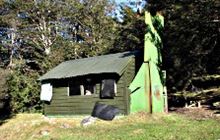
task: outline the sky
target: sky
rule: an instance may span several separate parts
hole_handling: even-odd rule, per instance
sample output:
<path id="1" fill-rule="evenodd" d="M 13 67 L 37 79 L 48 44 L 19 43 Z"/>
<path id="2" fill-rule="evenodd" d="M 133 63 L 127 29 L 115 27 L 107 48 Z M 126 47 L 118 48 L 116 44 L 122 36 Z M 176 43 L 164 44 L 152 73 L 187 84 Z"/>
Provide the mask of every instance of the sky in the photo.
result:
<path id="1" fill-rule="evenodd" d="M 119 4 L 117 5 L 121 4 L 126 5 L 130 7 L 135 11 L 137 11 L 137 7 L 138 8 L 141 10 L 144 6 L 146 4 L 145 0 L 113 0 L 117 3 L 115 4 Z M 123 17 L 120 13 L 119 10 L 120 12 L 120 7 L 117 12 L 116 10 L 117 15 L 117 19 L 120 21 L 122 21 Z M 137 2 L 141 2 L 141 5 L 137 6 L 136 4 Z M 134 3 L 132 5 L 128 3 Z"/>
<path id="2" fill-rule="evenodd" d="M 141 9 L 140 10 L 145 6 L 146 2 L 146 0 L 113 0 L 118 4 L 124 4 L 130 7 L 133 7 L 131 8 L 135 11 L 137 11 L 137 8 Z M 140 4 L 137 3 L 141 2 L 140 3 Z M 133 4 L 128 4 L 131 3 Z"/>
<path id="3" fill-rule="evenodd" d="M 119 3 L 122 2 L 135 1 L 137 0 L 114 0 Z"/>

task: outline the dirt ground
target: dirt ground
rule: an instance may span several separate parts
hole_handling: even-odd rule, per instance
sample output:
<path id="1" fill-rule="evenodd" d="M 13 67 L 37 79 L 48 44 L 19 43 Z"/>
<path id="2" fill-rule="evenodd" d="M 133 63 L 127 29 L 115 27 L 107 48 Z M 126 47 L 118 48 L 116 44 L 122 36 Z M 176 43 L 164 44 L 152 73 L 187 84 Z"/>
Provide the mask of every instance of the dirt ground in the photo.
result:
<path id="1" fill-rule="evenodd" d="M 207 106 L 203 106 L 199 107 L 193 107 L 185 108 L 187 107 L 181 108 L 170 108 L 170 112 L 174 112 L 178 114 L 181 114 L 187 117 L 189 117 L 193 119 L 197 119 L 199 120 L 203 119 L 207 119 L 211 118 L 216 119 L 220 121 L 220 110 L 213 110 L 211 109 Z"/>

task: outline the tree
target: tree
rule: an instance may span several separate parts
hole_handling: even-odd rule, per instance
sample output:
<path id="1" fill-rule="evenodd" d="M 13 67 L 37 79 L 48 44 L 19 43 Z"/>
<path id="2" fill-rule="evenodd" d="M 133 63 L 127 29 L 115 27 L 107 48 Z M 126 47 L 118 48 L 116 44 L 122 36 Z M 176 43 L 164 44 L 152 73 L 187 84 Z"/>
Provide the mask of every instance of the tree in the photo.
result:
<path id="1" fill-rule="evenodd" d="M 13 44 L 20 44 L 15 50 L 15 46 L 12 47 L 13 52 L 17 54 L 13 56 L 14 62 L 14 66 L 11 74 L 8 78 L 8 89 L 11 99 L 11 107 L 14 112 L 20 112 L 33 110 L 41 108 L 41 103 L 39 100 L 39 83 L 36 82 L 37 78 L 48 70 L 64 60 L 74 59 L 102 54 L 107 52 L 110 47 L 113 44 L 115 28 L 115 21 L 107 14 L 114 5 L 105 0 L 94 1 L 90 0 L 85 1 L 79 0 L 65 0 L 67 1 L 60 0 L 36 1 L 29 0 L 25 1 L 19 0 L 14 0 L 16 1 L 3 2 L 3 11 L 9 7 L 9 11 L 1 15 L 6 19 L 5 21 L 15 20 L 15 27 L 8 23 L 7 26 L 14 30 L 16 26 L 16 38 Z M 5 49 L 5 46 L 1 47 Z"/>
<path id="2" fill-rule="evenodd" d="M 17 19 L 18 18 L 13 18 L 16 17 L 18 10 L 13 4 L 13 2 L 9 1 L 5 1 L 0 3 L 1 15 L 0 13 L 1 21 L 2 22 L 0 22 L 2 26 L 1 30 L 5 33 L 2 34 L 1 43 L 2 43 L 1 47 L 2 59 L 8 59 L 8 62 L 6 62 L 7 67 L 9 67 L 9 68 L 13 66 L 13 58 L 15 55 L 15 50 L 17 50 L 19 46 L 18 45 L 16 42 L 17 38 L 17 33 L 18 33 L 17 29 L 20 23 Z M 6 57 L 8 58 L 3 58 Z"/>
<path id="3" fill-rule="evenodd" d="M 220 63 L 219 62 L 220 57 L 217 55 L 220 51 L 219 46 L 219 16 L 220 14 L 218 9 L 220 6 L 219 2 L 216 0 L 199 0 L 195 1 L 191 0 L 183 1 L 174 1 L 168 0 L 164 1 L 158 0 L 150 0 L 148 6 L 153 9 L 155 8 L 161 10 L 165 17 L 164 49 L 164 65 L 168 72 L 168 83 L 169 89 L 173 92 L 177 90 L 186 90 L 189 83 L 193 78 L 193 77 L 210 74 L 216 74 L 220 73 L 219 68 Z"/>
<path id="4" fill-rule="evenodd" d="M 88 1 L 76 2 L 71 2 L 71 7 L 74 7 L 76 4 L 79 8 L 77 12 L 73 11 L 75 10 L 74 8 L 69 10 L 70 13 L 68 14 L 67 18 L 69 19 L 70 23 L 75 25 L 74 29 L 73 34 L 76 40 L 75 42 L 80 41 L 80 43 L 78 43 L 77 42 L 78 46 L 75 51 L 76 57 L 85 57 L 97 55 L 102 54 L 107 52 L 107 51 L 112 45 L 114 41 L 113 41 L 115 37 L 116 27 L 115 29 L 116 24 L 113 19 L 109 16 L 107 14 L 111 12 L 112 8 L 114 8 L 114 4 L 109 2 L 105 0 L 86 0 Z M 76 13 L 75 15 L 69 14 L 71 13 Z"/>
<path id="5" fill-rule="evenodd" d="M 117 28 L 117 33 L 116 37 L 115 42 L 112 49 L 111 50 L 112 52 L 125 51 L 131 50 L 142 49 L 144 45 L 144 37 L 146 26 L 144 22 L 144 16 L 142 13 L 138 13 L 132 9 L 133 8 L 127 6 L 123 6 L 121 10 L 122 10 L 121 13 L 123 15 L 123 19 L 122 22 L 117 23 L 120 25 Z"/>

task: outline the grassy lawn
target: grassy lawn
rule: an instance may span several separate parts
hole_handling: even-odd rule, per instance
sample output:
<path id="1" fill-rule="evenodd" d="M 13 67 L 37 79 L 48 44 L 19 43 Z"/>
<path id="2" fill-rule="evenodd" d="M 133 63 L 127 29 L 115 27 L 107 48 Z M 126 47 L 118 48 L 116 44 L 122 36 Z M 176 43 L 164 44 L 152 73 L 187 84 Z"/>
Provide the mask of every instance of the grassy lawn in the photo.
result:
<path id="1" fill-rule="evenodd" d="M 19 114 L 7 120 L 0 125 L 0 140 L 201 140 L 220 140 L 220 121 L 216 119 L 194 119 L 181 115 L 173 113 L 167 114 L 160 114 L 152 115 L 141 113 L 132 115 L 118 118 L 112 121 L 104 121 L 98 120 L 93 124 L 89 126 L 85 127 L 80 127 L 80 122 L 83 117 L 79 117 L 75 118 L 71 117 L 67 118 L 46 118 L 40 114 Z"/>

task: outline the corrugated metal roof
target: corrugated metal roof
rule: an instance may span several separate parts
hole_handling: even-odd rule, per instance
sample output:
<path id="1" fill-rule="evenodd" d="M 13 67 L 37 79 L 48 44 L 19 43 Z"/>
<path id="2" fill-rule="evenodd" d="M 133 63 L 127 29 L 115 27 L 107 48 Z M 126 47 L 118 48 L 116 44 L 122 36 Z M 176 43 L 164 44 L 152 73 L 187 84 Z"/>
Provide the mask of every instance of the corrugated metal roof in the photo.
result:
<path id="1" fill-rule="evenodd" d="M 73 77 L 86 75 L 91 74 L 110 73 L 116 73 L 120 75 L 123 73 L 127 65 L 131 59 L 132 58 L 139 52 L 136 51 L 134 52 L 127 52 L 112 54 L 99 56 L 87 58 L 72 60 L 64 62 L 60 64 L 54 68 L 38 79 L 38 80 L 42 81 L 43 80 L 56 79 L 60 79 Z"/>

